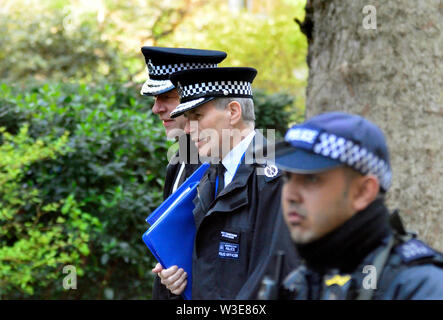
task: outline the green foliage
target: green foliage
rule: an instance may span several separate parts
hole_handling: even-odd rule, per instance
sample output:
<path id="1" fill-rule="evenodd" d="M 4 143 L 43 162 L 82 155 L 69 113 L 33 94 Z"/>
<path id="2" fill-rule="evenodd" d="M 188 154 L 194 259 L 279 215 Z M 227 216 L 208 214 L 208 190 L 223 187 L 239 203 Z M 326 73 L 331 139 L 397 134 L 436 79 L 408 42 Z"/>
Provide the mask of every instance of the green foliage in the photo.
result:
<path id="1" fill-rule="evenodd" d="M 244 10 L 236 13 L 227 6 L 228 0 L 179 0 L 175 1 L 133 0 L 122 1 L 114 0 L 99 1 L 91 0 L 86 7 L 77 1 L 45 0 L 27 0 L 26 6 L 15 0 L 4 0 L 5 5 L 0 6 L 0 44 L 3 49 L 0 53 L 0 79 L 16 82 L 32 79 L 77 80 L 97 81 L 105 77 L 110 80 L 119 80 L 140 82 L 146 79 L 146 66 L 139 48 L 144 45 L 177 46 L 224 50 L 229 54 L 220 66 L 251 66 L 259 70 L 253 86 L 274 93 L 284 91 L 296 97 L 291 110 L 303 113 L 306 81 L 308 73 L 305 59 L 307 52 L 307 41 L 294 20 L 295 16 L 303 21 L 305 0 L 290 1 L 284 0 L 267 1 L 253 0 L 254 5 L 263 9 L 250 11 Z"/>
<path id="2" fill-rule="evenodd" d="M 302 115 L 300 114 L 294 114 L 289 110 L 294 100 L 294 99 L 291 95 L 283 93 L 278 93 L 270 95 L 261 90 L 255 90 L 253 94 L 254 96 L 254 101 L 256 120 L 256 128 L 265 129 L 274 129 L 276 138 L 282 138 L 288 129 L 290 122 L 294 120 L 294 119 L 299 121 Z"/>
<path id="3" fill-rule="evenodd" d="M 284 91 L 298 98 L 294 102 L 292 112 L 299 113 L 304 112 L 304 99 L 308 70 L 306 62 L 307 46 L 306 38 L 300 31 L 299 27 L 294 21 L 295 16 L 303 21 L 305 0 L 292 1 L 276 0 L 271 8 L 262 12 L 252 12 L 244 10 L 236 13 L 229 9 L 227 5 L 228 1 L 220 0 L 209 2 L 184 20 L 170 36 L 161 39 L 160 44 L 167 46 L 181 46 L 223 50 L 229 54 L 220 66 L 249 66 L 257 69 L 258 73 L 253 86 L 273 93 Z"/>
<path id="4" fill-rule="evenodd" d="M 66 143 L 70 150 L 57 157 L 33 163 L 25 172 L 20 185 L 26 184 L 31 189 L 38 189 L 42 203 L 59 203 L 68 197 L 81 205 L 81 210 L 100 220 L 101 230 L 90 234 L 91 254 L 80 263 L 70 260 L 70 264 L 84 269 L 84 276 L 78 282 L 79 290 L 63 291 L 59 282 L 48 284 L 44 291 L 33 291 L 36 296 L 79 298 L 95 298 L 112 297 L 121 299 L 146 298 L 151 295 L 151 279 L 152 257 L 140 237 L 148 227 L 144 220 L 151 211 L 158 206 L 162 199 L 163 178 L 165 173 L 167 148 L 171 145 L 165 140 L 163 127 L 150 111 L 152 100 L 140 96 L 138 88 L 113 85 L 88 86 L 63 84 L 39 86 L 21 93 L 3 83 L 0 87 L 0 126 L 6 127 L 8 132 L 16 133 L 25 121 L 29 123 L 29 134 L 36 139 L 43 137 L 59 138 L 67 129 L 70 133 Z M 26 205 L 23 209 L 26 214 L 31 214 L 32 208 Z"/>
<path id="5" fill-rule="evenodd" d="M 85 17 L 80 20 L 72 21 L 69 10 L 62 11 L 45 6 L 45 1 L 24 6 L 10 6 L 7 11 L 0 10 L 0 45 L 2 49 L 0 53 L 0 78 L 14 82 L 29 81 L 30 76 L 36 79 L 44 79 L 48 78 L 64 80 L 82 78 L 90 81 L 108 77 L 116 78 L 125 76 L 120 60 L 117 47 L 102 37 L 100 28 L 91 18 Z"/>
<path id="6" fill-rule="evenodd" d="M 99 225 L 99 221 L 83 211 L 71 195 L 56 202 L 49 202 L 44 199 L 39 189 L 27 183 L 24 179 L 26 172 L 32 164 L 46 160 L 53 159 L 68 152 L 66 134 L 55 140 L 41 139 L 34 140 L 28 136 L 28 125 L 23 125 L 16 136 L 6 133 L 4 128 L 0 128 L 0 132 L 3 142 L 0 146 L 0 297 L 15 298 L 24 295 L 32 295 L 35 289 L 44 288 L 60 278 L 60 269 L 66 263 L 79 265 L 77 271 L 80 276 L 84 270 L 80 267 L 81 259 L 89 254 L 89 233 Z M 60 279 L 59 286 L 63 285 Z"/>

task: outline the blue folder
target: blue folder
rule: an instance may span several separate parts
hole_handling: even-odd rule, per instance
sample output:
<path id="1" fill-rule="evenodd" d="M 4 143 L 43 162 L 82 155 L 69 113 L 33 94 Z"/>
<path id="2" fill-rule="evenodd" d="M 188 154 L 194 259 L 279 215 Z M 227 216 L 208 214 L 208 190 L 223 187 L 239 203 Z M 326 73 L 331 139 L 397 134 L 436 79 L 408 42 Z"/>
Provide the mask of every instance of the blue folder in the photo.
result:
<path id="1" fill-rule="evenodd" d="M 172 194 L 145 220 L 152 226 L 143 234 L 143 240 L 159 263 L 161 264 L 163 268 L 168 268 L 174 265 L 184 269 L 188 275 L 187 280 L 187 285 L 182 295 L 184 299 L 190 300 L 192 291 L 192 259 L 194 240 L 196 231 L 193 214 L 194 205 L 193 200 L 196 196 L 198 184 L 209 166 L 209 163 L 204 163 Z"/>

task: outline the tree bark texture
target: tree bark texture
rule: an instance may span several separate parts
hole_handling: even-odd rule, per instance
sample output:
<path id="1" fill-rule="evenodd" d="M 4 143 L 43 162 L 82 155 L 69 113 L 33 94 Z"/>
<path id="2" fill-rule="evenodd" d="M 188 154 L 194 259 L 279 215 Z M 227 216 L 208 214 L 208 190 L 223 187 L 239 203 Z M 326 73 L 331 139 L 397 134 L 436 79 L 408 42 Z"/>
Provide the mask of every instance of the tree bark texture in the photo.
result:
<path id="1" fill-rule="evenodd" d="M 311 28 L 304 33 L 310 34 L 308 60 L 310 66 L 306 104 L 306 118 L 327 111 L 339 110 L 359 114 L 374 122 L 384 131 L 390 151 L 393 174 L 393 184 L 388 193 L 387 203 L 391 209 L 398 208 L 407 228 L 418 232 L 419 236 L 437 249 L 443 251 L 443 67 L 443 1 L 437 0 L 308 0 L 304 25 Z M 364 28 L 363 21 L 368 14 L 363 13 L 363 8 L 369 5 L 376 7 L 376 30 Z"/>

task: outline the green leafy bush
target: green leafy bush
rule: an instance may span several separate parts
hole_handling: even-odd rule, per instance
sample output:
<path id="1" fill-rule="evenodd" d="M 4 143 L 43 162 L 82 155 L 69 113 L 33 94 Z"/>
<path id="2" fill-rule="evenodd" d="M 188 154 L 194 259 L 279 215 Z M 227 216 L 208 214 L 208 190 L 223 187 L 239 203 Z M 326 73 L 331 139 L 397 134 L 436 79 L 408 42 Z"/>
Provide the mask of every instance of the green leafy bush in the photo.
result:
<path id="1" fill-rule="evenodd" d="M 163 181 L 167 161 L 165 156 L 170 145 L 165 139 L 163 127 L 150 111 L 152 100 L 140 96 L 138 88 L 113 85 L 90 86 L 73 84 L 42 85 L 22 92 L 3 84 L 0 88 L 0 126 L 5 126 L 10 133 L 17 133 L 23 123 L 29 122 L 29 134 L 35 138 L 43 137 L 60 138 L 66 130 L 70 132 L 66 144 L 70 150 L 56 158 L 37 162 L 30 165 L 21 182 L 38 189 L 43 202 L 57 203 L 70 196 L 81 205 L 82 210 L 99 219 L 102 226 L 101 230 L 90 234 L 91 254 L 75 267 L 84 268 L 84 274 L 78 281 L 78 290 L 63 291 L 58 282 L 50 284 L 43 290 L 34 292 L 35 296 L 47 296 L 53 298 L 118 298 L 122 299 L 147 298 L 151 293 L 151 276 L 152 258 L 140 237 L 147 228 L 144 218 L 161 202 Z M 26 214 L 32 214 L 31 208 L 24 207 Z"/>
<path id="2" fill-rule="evenodd" d="M 22 126 L 16 136 L 10 134 L 0 127 L 0 132 L 3 142 L 0 146 L 0 298 L 15 298 L 25 295 L 33 295 L 35 288 L 43 288 L 60 278 L 62 266 L 66 264 L 80 265 L 81 259 L 89 254 L 89 233 L 99 226 L 99 220 L 83 211 L 71 195 L 56 202 L 49 202 L 44 200 L 39 189 L 30 185 L 23 181 L 26 171 L 31 165 L 47 159 L 53 159 L 68 152 L 66 134 L 55 140 L 41 139 L 34 140 L 28 136 L 28 126 Z M 80 276 L 83 272 L 83 269 L 79 266 L 76 270 Z M 62 286 L 61 279 L 58 285 Z"/>
<path id="3" fill-rule="evenodd" d="M 283 137 L 291 121 L 295 119 L 299 119 L 300 115 L 296 114 L 294 115 L 291 106 L 294 100 L 294 97 L 288 94 L 284 93 L 266 94 L 265 91 L 259 90 L 254 90 L 254 101 L 256 120 L 256 128 L 267 129 L 275 129 L 275 138 L 279 138 Z"/>
<path id="4" fill-rule="evenodd" d="M 33 78 L 40 80 L 50 78 L 54 80 L 85 79 L 91 81 L 99 80 L 105 77 L 115 79 L 127 76 L 125 70 L 120 62 L 119 51 L 116 45 L 107 40 L 102 38 L 101 31 L 94 20 L 85 18 L 77 23 L 69 23 L 69 16 L 67 12 L 56 10 L 46 11 L 37 4 L 37 7 L 11 6 L 7 12 L 0 11 L 0 44 L 2 48 L 0 52 L 0 78 L 12 82 L 25 82 Z"/>

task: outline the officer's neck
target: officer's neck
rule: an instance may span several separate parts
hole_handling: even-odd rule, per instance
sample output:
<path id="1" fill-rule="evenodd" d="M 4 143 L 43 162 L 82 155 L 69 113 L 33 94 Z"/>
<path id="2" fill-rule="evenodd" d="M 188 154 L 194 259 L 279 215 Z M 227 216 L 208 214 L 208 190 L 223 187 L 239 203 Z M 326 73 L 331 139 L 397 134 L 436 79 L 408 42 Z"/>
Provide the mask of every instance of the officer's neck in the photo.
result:
<path id="1" fill-rule="evenodd" d="M 230 134 L 228 138 L 229 139 L 223 139 L 221 149 L 219 155 L 220 153 L 220 160 L 224 159 L 230 152 L 242 142 L 245 138 L 249 136 L 250 133 L 254 131 L 254 126 L 249 125 L 245 123 L 243 123 L 236 126 L 232 129 L 230 129 Z M 229 141 L 229 144 L 226 144 L 225 141 Z"/>

